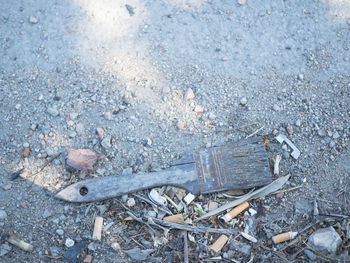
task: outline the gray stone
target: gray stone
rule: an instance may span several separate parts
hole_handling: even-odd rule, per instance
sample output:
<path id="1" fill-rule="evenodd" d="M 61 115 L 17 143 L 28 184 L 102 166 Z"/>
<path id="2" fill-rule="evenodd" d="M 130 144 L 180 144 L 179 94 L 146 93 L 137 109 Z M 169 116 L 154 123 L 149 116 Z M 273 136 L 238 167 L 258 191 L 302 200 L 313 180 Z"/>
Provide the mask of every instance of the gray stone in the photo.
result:
<path id="1" fill-rule="evenodd" d="M 111 136 L 108 136 L 102 140 L 101 143 L 102 147 L 106 149 L 107 149 L 111 148 Z"/>
<path id="2" fill-rule="evenodd" d="M 330 253 L 334 254 L 336 253 L 338 248 L 342 242 L 342 240 L 338 233 L 336 232 L 332 226 L 326 228 L 320 229 L 316 231 L 309 237 L 308 244 L 309 245 L 316 250 L 322 253 Z"/>
<path id="3" fill-rule="evenodd" d="M 53 246 L 51 247 L 50 248 L 50 253 L 52 257 L 58 257 L 60 252 L 60 249 L 58 247 L 54 246 Z"/>
<path id="4" fill-rule="evenodd" d="M 0 220 L 5 220 L 7 218 L 7 214 L 4 210 L 0 210 Z"/>
<path id="5" fill-rule="evenodd" d="M 242 97 L 244 98 L 241 98 L 240 103 L 243 107 L 244 106 L 247 104 L 248 100 L 246 97 Z"/>
<path id="6" fill-rule="evenodd" d="M 51 216 L 52 216 L 53 213 L 50 211 L 46 209 L 43 214 L 42 216 L 44 220 L 45 219 Z"/>
<path id="7" fill-rule="evenodd" d="M 76 126 L 76 129 L 75 129 L 78 134 L 81 135 L 84 133 L 85 129 L 83 124 L 82 123 L 78 123 Z"/>
<path id="8" fill-rule="evenodd" d="M 215 120 L 216 116 L 215 114 L 211 112 L 210 114 L 209 112 L 208 118 L 211 120 Z"/>
<path id="9" fill-rule="evenodd" d="M 287 160 L 291 157 L 290 156 L 289 152 L 285 151 L 282 153 L 283 158 Z"/>
<path id="10" fill-rule="evenodd" d="M 251 250 L 251 246 L 248 244 L 241 242 L 237 242 L 239 241 L 232 240 L 231 243 L 231 248 L 232 248 L 237 251 L 247 256 L 250 255 Z"/>
<path id="11" fill-rule="evenodd" d="M 332 148 L 337 144 L 333 141 L 330 141 L 329 143 L 329 147 Z"/>
<path id="12" fill-rule="evenodd" d="M 30 146 L 28 142 L 24 142 L 23 145 L 24 148 L 26 148 Z"/>
<path id="13" fill-rule="evenodd" d="M 307 249 L 306 250 L 305 248 L 304 253 L 310 260 L 316 260 L 317 257 L 316 256 L 313 252 Z"/>
<path id="14" fill-rule="evenodd" d="M 301 120 L 298 119 L 295 124 L 296 126 L 300 127 L 301 125 Z"/>
<path id="15" fill-rule="evenodd" d="M 325 131 L 321 129 L 319 130 L 318 131 L 318 135 L 321 137 L 325 137 L 326 135 Z"/>
<path id="16" fill-rule="evenodd" d="M 4 256 L 5 255 L 11 251 L 11 245 L 10 247 L 8 243 L 5 243 L 1 245 L 0 248 L 0 257 Z"/>
<path id="17" fill-rule="evenodd" d="M 341 135 L 337 132 L 336 131 L 333 135 L 333 139 L 338 139 L 340 136 Z"/>
<path id="18" fill-rule="evenodd" d="M 38 19 L 36 17 L 32 16 L 29 17 L 29 22 L 32 24 L 37 24 L 38 23 Z"/>
<path id="19" fill-rule="evenodd" d="M 148 255 L 155 251 L 154 249 L 150 249 L 142 250 L 140 248 L 136 247 L 129 250 L 124 250 L 125 253 L 131 258 L 135 260 L 142 261 L 147 260 L 145 259 L 149 256 Z"/>
<path id="20" fill-rule="evenodd" d="M 78 119 L 76 118 L 80 115 L 78 113 L 72 112 L 73 113 L 69 113 L 71 114 L 69 115 L 71 120 L 73 120 Z"/>
<path id="21" fill-rule="evenodd" d="M 68 136 L 71 138 L 72 138 L 76 137 L 77 133 L 74 131 L 69 130 L 68 132 Z"/>
<path id="22" fill-rule="evenodd" d="M 61 229 L 57 229 L 56 232 L 58 235 L 63 236 L 64 235 L 64 231 Z"/>
<path id="23" fill-rule="evenodd" d="M 54 117 L 58 116 L 59 113 L 56 107 L 48 107 L 47 111 L 50 115 Z"/>

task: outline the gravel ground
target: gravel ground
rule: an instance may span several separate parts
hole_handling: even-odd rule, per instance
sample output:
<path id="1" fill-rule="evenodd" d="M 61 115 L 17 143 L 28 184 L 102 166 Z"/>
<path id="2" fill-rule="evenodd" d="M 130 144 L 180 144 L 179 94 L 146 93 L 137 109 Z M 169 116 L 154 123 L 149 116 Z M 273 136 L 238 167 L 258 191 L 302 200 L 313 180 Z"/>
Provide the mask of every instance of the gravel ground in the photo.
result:
<path id="1" fill-rule="evenodd" d="M 249 253 L 234 253 L 235 244 L 226 245 L 218 255 L 225 261 L 234 260 L 246 262 L 254 256 L 253 262 L 305 261 L 308 253 L 293 255 L 300 247 L 284 253 L 280 250 L 283 246 L 269 244 L 270 237 L 283 231 L 300 230 L 312 222 L 313 203 L 316 198 L 321 214 L 350 215 L 350 150 L 350 4 L 347 0 L 311 1 L 206 1 L 194 0 L 114 1 L 110 0 L 32 1 L 2 1 L 0 8 L 0 147 L 0 197 L 1 255 L 7 246 L 6 235 L 9 230 L 15 231 L 17 236 L 35 246 L 33 252 L 25 252 L 15 247 L 0 257 L 0 262 L 62 262 L 67 239 L 88 244 L 83 256 L 91 255 L 93 262 L 135 262 L 132 258 L 113 247 L 117 241 L 123 251 L 134 248 L 155 249 L 148 257 L 147 262 L 178 262 L 183 260 L 182 234 L 174 231 L 168 242 L 155 247 L 149 234 L 137 235 L 145 230 L 142 224 L 125 221 L 126 211 L 116 199 L 90 204 L 72 204 L 54 199 L 52 194 L 84 175 L 67 168 L 66 157 L 68 148 L 86 148 L 94 150 L 101 158 L 87 177 L 107 176 L 124 172 L 147 172 L 168 167 L 186 153 L 202 148 L 223 145 L 231 141 L 237 141 L 259 129 L 257 134 L 265 136 L 271 168 L 276 155 L 281 154 L 280 175 L 292 174 L 287 187 L 304 186 L 281 196 L 273 196 L 251 202 L 252 207 L 260 212 L 256 218 L 258 246 L 238 237 L 238 241 L 252 248 Z M 218 236 L 195 234 L 196 242 L 189 241 L 190 263 L 210 257 L 208 248 Z M 104 216 L 105 224 L 114 223 L 101 242 L 91 240 L 94 219 L 96 215 Z M 301 151 L 300 159 L 294 160 L 288 151 L 272 138 L 278 133 L 286 134 Z M 151 208 L 136 198 L 136 205 L 130 209 L 140 215 Z M 348 222 L 335 216 L 333 224 L 339 223 L 338 233 L 344 233 Z M 204 204 L 211 199 L 219 200 L 223 196 L 210 194 L 200 197 L 198 201 Z M 10 175 L 22 168 L 28 173 L 11 182 Z M 350 236 L 343 235 L 342 257 L 349 257 L 346 245 Z M 96 132 L 97 128 L 103 131 L 102 142 Z M 30 151 L 27 157 L 22 156 L 28 146 Z M 46 163 L 58 154 L 63 153 L 50 163 Z"/>

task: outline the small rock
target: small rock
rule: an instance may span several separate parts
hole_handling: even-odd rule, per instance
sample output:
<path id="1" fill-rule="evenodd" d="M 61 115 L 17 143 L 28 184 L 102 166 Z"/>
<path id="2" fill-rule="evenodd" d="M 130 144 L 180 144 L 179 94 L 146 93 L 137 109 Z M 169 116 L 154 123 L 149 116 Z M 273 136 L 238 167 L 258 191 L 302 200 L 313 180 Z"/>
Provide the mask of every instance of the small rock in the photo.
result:
<path id="1" fill-rule="evenodd" d="M 170 93 L 171 90 L 170 89 L 167 85 L 166 87 L 163 87 L 162 92 L 163 94 L 167 94 Z"/>
<path id="2" fill-rule="evenodd" d="M 204 108 L 202 106 L 198 105 L 196 105 L 194 111 L 197 113 L 203 113 L 204 112 Z"/>
<path id="3" fill-rule="evenodd" d="M 334 138 L 332 139 L 338 139 L 340 136 L 338 132 L 335 132 L 332 137 Z"/>
<path id="4" fill-rule="evenodd" d="M 337 252 L 338 248 L 342 242 L 342 240 L 338 233 L 336 232 L 332 226 L 326 228 L 320 229 L 316 231 L 309 237 L 308 242 L 309 245 L 316 250 L 322 253 L 330 253 L 334 254 Z"/>
<path id="5" fill-rule="evenodd" d="M 183 130 L 185 126 L 184 122 L 180 121 L 178 121 L 176 126 L 178 126 L 176 127 L 180 130 Z"/>
<path id="6" fill-rule="evenodd" d="M 193 90 L 190 88 L 189 87 L 185 93 L 184 98 L 186 101 L 194 99 L 195 96 Z"/>
<path id="7" fill-rule="evenodd" d="M 23 145 L 24 149 L 25 148 L 30 146 L 28 142 L 24 142 Z"/>
<path id="8" fill-rule="evenodd" d="M 300 127 L 301 125 L 301 120 L 298 119 L 295 124 L 296 126 Z"/>
<path id="9" fill-rule="evenodd" d="M 7 218 L 7 214 L 4 210 L 0 210 L 0 220 L 5 220 Z"/>
<path id="10" fill-rule="evenodd" d="M 53 213 L 50 211 L 46 209 L 43 214 L 42 217 L 45 219 L 51 216 L 52 216 Z"/>
<path id="11" fill-rule="evenodd" d="M 211 120 L 215 120 L 216 116 L 214 113 L 210 112 L 208 116 L 209 119 Z"/>
<path id="12" fill-rule="evenodd" d="M 110 111 L 106 111 L 108 112 L 105 112 L 104 116 L 106 120 L 111 120 L 112 116 L 112 115 Z"/>
<path id="13" fill-rule="evenodd" d="M 86 263 L 91 263 L 92 261 L 92 256 L 91 255 L 87 255 L 83 262 Z"/>
<path id="14" fill-rule="evenodd" d="M 70 115 L 69 115 L 71 120 L 73 120 L 78 119 L 76 118 L 80 115 L 78 113 L 72 112 L 74 113 L 70 113 Z"/>
<path id="15" fill-rule="evenodd" d="M 5 255 L 11 251 L 11 246 L 9 246 L 9 245 L 7 242 L 3 244 L 0 246 L 0 257 L 4 256 Z"/>
<path id="16" fill-rule="evenodd" d="M 30 147 L 25 147 L 23 154 L 23 156 L 24 158 L 28 158 L 30 154 Z"/>
<path id="17" fill-rule="evenodd" d="M 58 247 L 54 246 L 53 246 L 51 247 L 50 248 L 50 253 L 52 257 L 58 257 L 59 255 L 60 249 Z"/>
<path id="18" fill-rule="evenodd" d="M 47 111 L 51 116 L 55 117 L 59 115 L 59 113 L 57 109 L 58 108 L 52 107 L 48 107 Z"/>
<path id="19" fill-rule="evenodd" d="M 129 198 L 126 203 L 126 204 L 129 208 L 133 207 L 136 203 L 134 198 Z"/>
<path id="20" fill-rule="evenodd" d="M 304 75 L 303 74 L 299 74 L 298 76 L 298 80 L 303 81 L 304 79 Z"/>
<path id="21" fill-rule="evenodd" d="M 82 123 L 78 123 L 76 126 L 75 131 L 80 135 L 82 135 L 84 133 L 85 129 L 83 124 Z"/>
<path id="22" fill-rule="evenodd" d="M 304 253 L 309 259 L 313 261 L 316 260 L 317 257 L 316 256 L 313 252 L 307 249 L 306 250 L 305 248 Z"/>
<path id="23" fill-rule="evenodd" d="M 333 132 L 329 130 L 330 131 L 327 131 L 328 136 L 331 137 L 333 136 Z"/>
<path id="24" fill-rule="evenodd" d="M 273 110 L 276 111 L 280 111 L 280 107 L 276 104 L 273 105 Z"/>
<path id="25" fill-rule="evenodd" d="M 238 0 L 238 4 L 241 5 L 245 5 L 246 4 L 246 0 Z"/>
<path id="26" fill-rule="evenodd" d="M 106 149 L 107 149 L 111 148 L 112 144 L 111 146 L 111 136 L 108 136 L 101 141 L 101 146 Z"/>
<path id="27" fill-rule="evenodd" d="M 150 254 L 155 251 L 154 249 L 150 249 L 142 250 L 140 248 L 136 247 L 129 250 L 124 250 L 124 251 L 131 259 L 139 261 L 145 261 L 149 254 Z"/>
<path id="28" fill-rule="evenodd" d="M 319 130 L 317 131 L 319 132 L 317 132 L 320 137 L 325 137 L 326 135 L 325 131 L 321 129 Z"/>
<path id="29" fill-rule="evenodd" d="M 75 131 L 69 130 L 68 132 L 68 136 L 71 138 L 75 138 L 77 134 Z"/>
<path id="30" fill-rule="evenodd" d="M 31 130 L 35 131 L 37 127 L 37 125 L 36 124 L 32 124 L 30 128 L 31 128 Z"/>
<path id="31" fill-rule="evenodd" d="M 21 108 L 21 104 L 16 104 L 15 107 L 16 110 L 19 110 Z"/>
<path id="32" fill-rule="evenodd" d="M 6 191 L 11 189 L 12 188 L 12 184 L 7 184 L 3 186 L 3 189 L 6 190 Z"/>
<path id="33" fill-rule="evenodd" d="M 251 250 L 251 246 L 245 243 L 232 240 L 231 243 L 230 247 L 239 252 L 247 256 L 250 255 Z"/>
<path id="34" fill-rule="evenodd" d="M 278 130 L 276 129 L 274 129 L 272 133 L 275 137 L 278 133 Z"/>
<path id="35" fill-rule="evenodd" d="M 97 160 L 97 156 L 95 152 L 91 150 L 87 149 L 79 149 L 75 150 L 73 149 L 69 149 L 68 151 L 67 164 L 68 165 L 78 170 L 85 171 L 89 170 L 93 170 L 94 165 Z"/>
<path id="36" fill-rule="evenodd" d="M 73 247 L 75 243 L 74 240 L 73 240 L 69 238 L 67 238 L 65 242 L 65 244 L 68 248 Z"/>
<path id="37" fill-rule="evenodd" d="M 329 147 L 332 148 L 337 144 L 333 141 L 330 141 L 329 143 Z"/>
<path id="38" fill-rule="evenodd" d="M 283 158 L 287 160 L 290 158 L 289 152 L 285 151 L 282 153 Z"/>
<path id="39" fill-rule="evenodd" d="M 61 229 L 57 229 L 56 232 L 58 235 L 63 236 L 64 235 L 64 231 Z"/>
<path id="40" fill-rule="evenodd" d="M 104 131 L 103 128 L 98 127 L 97 129 L 96 127 L 96 131 L 101 141 L 102 140 L 103 140 L 104 135 Z"/>
<path id="41" fill-rule="evenodd" d="M 33 16 L 30 16 L 29 18 L 29 22 L 32 24 L 37 24 L 38 23 L 38 19 Z"/>
<path id="42" fill-rule="evenodd" d="M 244 98 L 241 98 L 240 103 L 243 107 L 244 106 L 247 104 L 248 100 L 246 97 L 242 97 Z M 238 0 L 241 1 L 245 1 L 243 0 Z"/>
<path id="43" fill-rule="evenodd" d="M 289 125 L 286 127 L 286 129 L 289 135 L 292 135 L 294 132 L 293 126 Z"/>
<path id="44" fill-rule="evenodd" d="M 280 192 L 276 194 L 276 198 L 282 199 L 284 196 L 284 192 Z"/>

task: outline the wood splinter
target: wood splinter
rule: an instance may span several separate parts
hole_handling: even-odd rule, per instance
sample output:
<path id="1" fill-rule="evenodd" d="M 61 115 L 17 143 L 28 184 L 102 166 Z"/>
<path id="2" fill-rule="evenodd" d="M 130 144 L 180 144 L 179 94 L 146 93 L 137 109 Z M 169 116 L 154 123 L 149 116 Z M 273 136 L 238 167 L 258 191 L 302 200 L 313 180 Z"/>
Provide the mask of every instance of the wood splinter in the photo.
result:
<path id="1" fill-rule="evenodd" d="M 226 243 L 228 239 L 229 238 L 225 235 L 221 235 L 213 244 L 210 248 L 210 250 L 211 250 L 216 253 L 220 251 L 221 251 L 221 250 L 224 246 Z"/>
<path id="2" fill-rule="evenodd" d="M 101 239 L 101 235 L 103 223 L 103 217 L 96 217 L 95 220 L 94 228 L 93 233 L 92 239 L 102 240 Z"/>
<path id="3" fill-rule="evenodd" d="M 163 218 L 164 221 L 170 222 L 174 223 L 185 224 L 185 222 L 183 218 L 182 214 L 177 214 L 169 216 Z"/>
<path id="4" fill-rule="evenodd" d="M 7 241 L 11 244 L 18 247 L 23 250 L 28 252 L 32 252 L 34 248 L 33 245 L 30 244 L 20 239 L 11 231 L 9 231 L 9 236 Z"/>

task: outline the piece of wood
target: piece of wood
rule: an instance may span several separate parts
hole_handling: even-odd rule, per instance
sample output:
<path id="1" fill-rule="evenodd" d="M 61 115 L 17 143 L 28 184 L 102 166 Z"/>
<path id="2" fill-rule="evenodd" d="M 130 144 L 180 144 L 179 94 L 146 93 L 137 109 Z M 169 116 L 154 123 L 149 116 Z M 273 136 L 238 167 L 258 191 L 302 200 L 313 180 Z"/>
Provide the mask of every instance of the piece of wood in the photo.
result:
<path id="1" fill-rule="evenodd" d="M 210 250 L 214 251 L 215 253 L 219 252 L 223 248 L 226 243 L 228 239 L 229 238 L 225 235 L 221 235 L 213 244 L 210 248 Z"/>
<path id="2" fill-rule="evenodd" d="M 60 199 L 72 202 L 89 202 L 102 200 L 146 189 L 164 185 L 171 185 L 183 188 L 195 195 L 202 193 L 209 193 L 232 189 L 249 189 L 255 187 L 266 185 L 272 181 L 266 151 L 262 137 L 254 137 L 233 144 L 229 144 L 223 147 L 216 147 L 197 151 L 193 155 L 194 162 L 174 166 L 168 169 L 157 172 L 145 174 L 128 174 L 88 179 L 69 186 L 55 196 Z"/>
<path id="3" fill-rule="evenodd" d="M 103 217 L 99 217 L 99 216 L 95 218 L 95 220 L 93 232 L 92 239 L 101 240 L 101 236 L 103 223 Z"/>
<path id="4" fill-rule="evenodd" d="M 163 220 L 169 222 L 183 224 L 185 224 L 185 222 L 183 218 L 182 214 L 174 214 L 176 215 L 168 216 L 164 217 Z"/>

